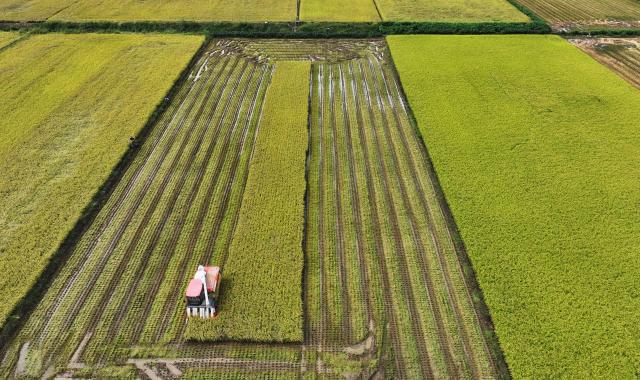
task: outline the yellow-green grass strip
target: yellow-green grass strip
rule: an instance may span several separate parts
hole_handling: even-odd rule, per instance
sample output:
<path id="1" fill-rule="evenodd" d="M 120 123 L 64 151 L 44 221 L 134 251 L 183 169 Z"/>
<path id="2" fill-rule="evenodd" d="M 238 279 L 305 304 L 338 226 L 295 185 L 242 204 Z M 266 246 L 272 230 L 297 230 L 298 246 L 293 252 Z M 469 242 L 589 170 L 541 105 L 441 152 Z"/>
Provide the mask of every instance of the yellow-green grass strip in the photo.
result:
<path id="1" fill-rule="evenodd" d="M 637 283 L 640 276 L 639 167 L 640 151 L 640 92 L 603 66 L 557 36 L 389 36 L 388 41 L 405 90 L 479 280 L 494 321 L 497 333 L 514 378 L 635 378 L 640 368 L 637 322 L 640 318 L 640 300 Z"/>
<path id="2" fill-rule="evenodd" d="M 505 0 L 376 0 L 383 20 L 388 21 L 440 22 L 459 23 L 490 22 L 530 22 L 529 17 L 522 13 L 514 6 Z"/>
<path id="3" fill-rule="evenodd" d="M 363 22 L 380 21 L 380 17 L 377 11 L 373 0 L 356 0 L 347 2 L 335 0 L 301 0 L 300 5 L 300 19 L 303 21 L 324 21 L 347 22 Z"/>
<path id="4" fill-rule="evenodd" d="M 3 85 L 3 100 L 0 104 L 0 174 L 0 272 L 5 274 L 0 277 L 0 323 L 4 323 L 10 312 L 35 282 L 53 254 L 72 228 L 92 198 L 129 146 L 130 138 L 138 133 L 203 41 L 203 37 L 152 35 L 63 35 L 50 34 L 33 36 L 0 54 L 0 81 Z"/>
<path id="5" fill-rule="evenodd" d="M 307 128 L 310 62 L 281 61 L 277 63 L 267 94 L 251 161 L 250 168 L 237 226 L 223 272 L 221 304 L 219 318 L 212 320 L 191 319 L 184 334 L 187 339 L 202 340 L 232 340 L 286 342 L 302 341 L 303 336 L 302 279 L 303 258 L 302 245 L 304 216 L 305 170 L 308 135 Z"/>
<path id="6" fill-rule="evenodd" d="M 130 0 L 85 0 L 76 3 L 52 17 L 51 20 L 72 21 L 180 21 L 184 20 L 193 21 L 228 21 L 251 22 L 274 21 L 292 21 L 296 19 L 297 4 L 296 0 L 251 0 L 235 1 L 213 0 L 197 0 L 193 1 L 183 0 L 150 0 L 146 1 Z"/>

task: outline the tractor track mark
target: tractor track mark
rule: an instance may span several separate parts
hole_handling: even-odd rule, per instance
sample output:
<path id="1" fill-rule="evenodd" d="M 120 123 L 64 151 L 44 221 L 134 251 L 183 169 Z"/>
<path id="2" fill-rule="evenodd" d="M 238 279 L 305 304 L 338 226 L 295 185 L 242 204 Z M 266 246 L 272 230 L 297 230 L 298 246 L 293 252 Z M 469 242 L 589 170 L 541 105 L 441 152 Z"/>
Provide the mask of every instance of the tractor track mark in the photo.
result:
<path id="1" fill-rule="evenodd" d="M 216 237 L 228 211 L 229 200 L 232 186 L 235 182 L 242 154 L 245 148 L 246 138 L 242 142 L 242 144 L 231 164 L 230 174 L 222 195 L 221 206 L 216 213 L 214 231 L 209 236 L 207 240 L 207 244 L 200 261 L 207 263 L 211 262 Z M 257 125 L 254 133 L 253 140 L 251 147 L 251 152 L 244 165 L 244 169 L 240 184 L 235 185 L 240 187 L 244 192 L 249 170 L 249 165 L 252 157 L 259 126 Z M 239 212 L 236 212 L 231 229 L 223 246 L 225 247 L 223 257 L 220 264 L 221 271 L 224 271 L 229 246 L 238 220 Z M 178 332 L 174 338 L 174 342 L 182 339 L 186 325 L 186 319 L 179 319 Z M 263 102 L 261 102 L 258 108 L 258 115 L 261 115 Z M 221 155 L 226 157 L 227 145 Z M 242 196 L 240 199 L 238 209 L 240 209 L 242 201 Z M 254 109 L 251 110 L 251 120 L 254 114 Z M 207 199 L 212 200 L 211 196 L 207 193 Z M 223 166 L 221 161 L 220 166 L 219 172 Z M 213 191 L 214 181 L 210 190 Z M 255 123 L 259 124 L 259 120 Z"/>
<path id="2" fill-rule="evenodd" d="M 376 164 L 382 174 L 383 195 L 390 210 L 391 226 L 396 251 L 403 283 L 403 287 L 409 310 L 413 331 L 417 337 L 415 341 L 421 359 L 420 364 L 423 378 L 433 378 L 434 374 L 430 362 L 431 359 L 428 351 L 426 345 L 424 332 L 421 325 L 419 310 L 412 284 L 407 261 L 407 257 L 402 240 L 402 234 L 399 228 L 398 217 L 398 213 L 393 201 L 390 188 L 391 182 L 387 166 L 382 159 L 383 155 L 376 126 L 374 120 L 376 120 L 372 105 L 371 95 L 369 92 L 369 87 L 364 85 L 364 94 L 367 101 L 370 120 L 372 121 L 372 136 L 376 152 Z M 366 81 L 367 75 L 360 62 L 358 62 L 361 71 Z"/>
<path id="3" fill-rule="evenodd" d="M 108 226 L 112 223 L 116 213 L 121 209 L 132 190 L 144 168 L 146 167 L 157 148 L 164 139 L 165 135 L 169 130 L 169 127 L 187 101 L 189 94 L 197 87 L 193 84 L 190 89 L 181 95 L 179 106 L 175 107 L 172 117 L 165 122 L 161 132 L 153 142 L 151 147 L 146 154 L 143 163 L 137 167 L 135 172 L 128 181 L 124 190 L 119 195 L 107 216 L 98 229 L 95 235 L 98 236 L 102 235 Z M 68 278 L 45 315 L 52 315 L 56 314 L 62 302 L 75 283 L 84 266 L 93 252 L 99 240 L 94 238 L 85 252 L 79 261 L 80 267 Z M 45 336 L 48 331 L 50 319 L 45 324 L 33 334 L 39 337 Z M 175 128 L 169 139 L 172 143 L 175 139 L 181 129 Z M 165 158 L 172 144 L 171 142 L 160 155 Z M 155 170 L 156 172 L 159 166 L 156 164 Z M 162 162 L 161 158 L 158 162 Z"/>
<path id="4" fill-rule="evenodd" d="M 137 209 L 132 207 L 128 211 L 123 222 L 112 238 L 104 253 L 101 257 L 97 265 L 98 269 L 93 272 L 89 283 L 94 284 L 103 270 L 127 227 L 133 218 Z M 71 312 L 67 314 L 59 331 L 63 334 L 69 331 L 71 325 L 86 302 L 90 294 L 92 287 L 86 287 L 82 289 L 79 299 L 72 306 Z M 143 190 L 138 195 L 135 204 L 140 204 L 143 198 L 147 195 L 147 191 L 150 186 L 166 156 L 163 155 L 163 159 L 158 161 L 155 167 L 152 175 L 148 176 L 143 186 Z M 195 127 L 191 126 L 188 130 L 179 148 L 179 152 L 183 151 Z M 195 99 L 190 104 L 185 115 L 188 115 L 195 104 Z M 184 124 L 185 118 L 182 118 L 178 131 Z M 173 144 L 167 145 L 167 154 Z M 204 85 L 199 87 L 198 96 L 202 90 Z M 177 154 L 174 162 L 178 161 L 180 154 Z M 60 334 L 55 334 L 59 338 Z M 57 351 L 57 348 L 52 351 Z"/>
<path id="5" fill-rule="evenodd" d="M 457 377 L 461 376 L 455 363 L 452 352 L 453 345 L 447 333 L 442 313 L 437 300 L 436 288 L 431 278 L 425 247 L 419 236 L 419 223 L 408 195 L 407 185 L 404 176 L 398 176 L 397 181 L 401 196 L 410 221 L 412 237 L 418 252 L 418 262 L 420 266 L 420 273 L 428 295 L 428 302 L 432 312 L 438 337 L 438 344 L 444 355 L 444 359 L 447 369 L 447 377 Z M 391 136 L 390 131 L 392 127 L 385 116 L 392 113 L 400 130 L 401 126 L 396 110 L 388 111 L 385 106 L 376 76 L 374 65 L 369 58 L 368 63 L 377 103 L 383 114 L 382 123 L 384 138 L 391 154 L 392 169 L 397 173 L 401 173 L 398 155 L 398 149 Z M 418 173 L 411 164 L 411 176 L 416 183 Z M 435 243 L 434 230 L 429 231 L 431 238 Z M 403 146 L 409 156 L 410 154 L 407 144 Z M 450 289 L 446 288 L 447 294 L 451 298 Z M 424 202 L 424 197 L 420 194 L 418 198 Z"/>
<path id="6" fill-rule="evenodd" d="M 473 350 L 470 342 L 469 333 L 462 319 L 462 313 L 460 309 L 460 302 L 457 298 L 457 293 L 451 290 L 455 287 L 452 281 L 448 266 L 444 257 L 445 253 L 440 242 L 434 220 L 435 216 L 433 210 L 425 196 L 426 192 L 422 184 L 418 179 L 418 171 L 415 161 L 410 159 L 410 168 L 415 185 L 419 190 L 419 200 L 425 213 L 431 237 L 447 286 L 448 297 L 453 297 L 452 302 L 457 325 L 461 332 L 465 353 L 469 361 L 468 363 L 471 368 L 473 378 L 481 377 L 479 365 L 476 356 L 472 355 Z M 456 253 L 456 269 L 464 284 L 467 300 L 473 312 L 476 322 L 480 327 L 480 320 L 470 293 L 470 288 L 461 266 L 457 251 Z M 382 77 L 391 103 L 392 97 L 390 90 L 392 82 L 403 111 L 408 115 L 401 92 L 398 87 L 398 78 L 389 79 L 381 68 Z M 397 112 L 397 107 L 393 107 L 395 120 L 398 124 L 402 143 L 406 151 L 410 155 L 409 143 L 404 130 L 401 126 L 399 116 Z M 498 373 L 494 359 L 483 336 L 481 336 L 484 352 L 489 361 L 494 375 Z M 447 234 L 447 243 L 456 250 L 450 227 L 447 222 L 446 230 Z M 422 162 L 426 163 L 430 162 L 423 145 L 418 150 Z M 438 193 L 428 172 L 431 191 L 435 194 Z M 446 221 L 442 208 L 436 205 L 438 211 L 442 220 Z"/>
<path id="7" fill-rule="evenodd" d="M 357 173 L 354 161 L 356 160 L 351 143 L 352 139 L 351 130 L 351 122 L 348 111 L 347 98 L 348 95 L 345 78 L 341 65 L 339 65 L 340 86 L 342 94 L 342 107 L 343 119 L 345 127 L 344 142 L 347 153 L 347 160 L 349 172 L 350 196 L 352 207 L 352 215 L 356 232 L 356 249 L 358 258 L 361 282 L 361 292 L 366 301 L 364 304 L 368 325 L 373 321 L 373 312 L 374 306 L 369 292 L 370 286 L 370 280 L 366 262 L 364 255 L 364 249 L 365 245 L 362 239 L 364 235 L 361 218 L 360 194 L 357 185 Z"/>
<path id="8" fill-rule="evenodd" d="M 122 280 L 122 276 L 135 253 L 144 232 L 149 225 L 168 186 L 176 173 L 176 169 L 182 159 L 182 154 L 192 140 L 192 134 L 197 130 L 198 122 L 192 122 L 188 137 L 184 139 L 169 169 L 159 185 L 153 197 L 149 208 L 147 208 L 131 240 L 127 246 L 115 272 L 102 296 L 99 302 L 95 304 L 87 330 L 93 332 L 101 321 L 100 314 L 104 311 L 104 306 L 109 304 Z M 196 139 L 196 144 L 191 149 L 187 163 L 187 169 L 183 170 L 171 195 L 171 202 L 166 202 L 166 206 L 159 223 L 155 227 L 150 241 L 138 262 L 132 281 L 135 281 L 129 290 L 125 293 L 125 297 L 120 305 L 120 309 L 129 303 L 131 296 L 135 293 L 140 282 L 134 280 L 141 278 L 145 267 L 144 265 L 155 248 L 161 232 L 164 228 L 167 219 L 173 210 L 177 198 L 181 192 L 189 168 L 193 162 L 191 158 L 197 154 L 207 128 L 203 127 Z M 197 113 L 197 118 L 201 117 L 201 113 L 212 92 L 212 87 L 208 87 Z M 114 325 L 119 325 L 121 316 L 117 315 L 110 325 L 107 335 L 109 340 L 114 334 Z M 105 257 L 110 258 L 117 243 L 109 246 L 111 250 L 105 253 Z M 187 120 L 193 108 L 191 107 L 183 120 Z M 203 88 L 207 81 L 203 81 Z"/>
<path id="9" fill-rule="evenodd" d="M 351 83 L 352 92 L 356 113 L 358 128 L 357 128 L 363 152 L 366 184 L 369 203 L 371 210 L 373 233 L 376 247 L 375 251 L 382 274 L 381 277 L 384 287 L 383 292 L 384 302 L 386 306 L 385 313 L 389 322 L 394 351 L 397 353 L 394 357 L 395 365 L 396 369 L 399 373 L 399 378 L 407 378 L 406 372 L 407 370 L 402 359 L 404 350 L 401 342 L 399 338 L 397 317 L 393 305 L 393 298 L 390 292 L 391 287 L 389 275 L 389 270 L 386 263 L 384 247 L 380 226 L 380 220 L 377 207 L 378 197 L 375 188 L 369 164 L 371 162 L 364 132 L 365 125 L 362 111 L 358 97 L 359 93 L 359 85 L 353 74 L 354 68 L 352 62 L 349 62 L 349 71 L 351 78 Z"/>
<path id="10" fill-rule="evenodd" d="M 172 194 L 164 213 L 160 219 L 160 223 L 157 224 L 151 239 L 142 258 L 139 263 L 134 278 L 141 278 L 147 269 L 144 264 L 149 258 L 157 246 L 160 239 L 160 235 L 172 213 L 178 198 L 182 192 L 189 173 L 193 165 L 205 139 L 205 137 L 210 128 L 209 123 L 206 123 L 196 140 L 195 145 L 192 149 L 187 159 L 186 167 L 182 169 L 181 175 Z M 123 319 L 127 314 L 131 305 L 131 299 L 137 291 L 140 282 L 138 280 L 126 294 L 125 298 L 120 305 L 120 310 L 115 319 L 111 324 L 108 334 L 109 338 L 114 338 L 117 334 Z M 215 86 L 210 85 L 192 123 L 197 125 L 201 120 L 203 113 Z M 228 98 L 229 102 L 246 73 L 246 60 L 241 73 L 232 91 L 232 95 Z M 217 125 L 215 129 L 215 137 L 211 139 L 207 148 L 207 152 L 214 147 L 222 125 Z M 187 206 L 181 209 L 180 213 L 186 217 L 191 207 L 191 202 Z M 255 65 L 248 75 L 251 79 L 255 70 Z M 211 108 L 216 108 L 221 97 L 216 98 L 216 106 Z M 177 239 L 180 235 L 174 234 L 173 238 Z M 243 94 L 247 92 L 248 87 L 245 87 Z M 156 271 L 156 273 L 161 272 L 163 275 L 166 271 Z M 197 188 L 191 192 L 197 192 Z M 171 255 L 163 255 L 167 258 Z"/>
<path id="11" fill-rule="evenodd" d="M 336 250 L 340 264 L 338 269 L 341 283 L 342 320 L 342 328 L 344 329 L 345 341 L 350 345 L 353 334 L 351 323 L 351 313 L 349 287 L 346 271 L 347 265 L 345 255 L 343 223 L 343 210 L 341 196 L 341 190 L 344 191 L 341 187 L 340 162 L 338 153 L 337 132 L 337 118 L 335 108 L 334 82 L 332 65 L 328 65 L 329 70 L 329 110 L 331 115 L 329 121 L 331 125 L 332 139 L 332 145 L 333 167 L 334 174 L 332 183 L 334 190 L 336 209 L 335 225 L 336 227 Z"/>
<path id="12" fill-rule="evenodd" d="M 217 133 L 213 140 L 215 140 L 216 144 L 211 144 L 205 155 L 205 161 L 198 172 L 194 187 L 187 200 L 187 204 L 191 204 L 196 195 L 200 190 L 204 177 L 205 172 L 209 165 L 214 149 L 217 146 Z M 175 250 L 180 236 L 182 232 L 182 228 L 187 216 L 186 212 L 178 225 L 179 229 L 174 233 L 174 237 L 170 241 L 168 250 L 171 252 Z M 150 294 L 154 294 L 158 291 L 160 284 L 164 278 L 165 272 L 160 272 L 152 282 L 154 284 Z M 134 329 L 132 337 L 132 342 L 138 342 L 144 326 L 138 323 Z M 260 81 L 253 96 L 253 100 L 251 104 L 252 110 L 255 105 L 256 100 L 265 75 L 264 69 L 262 71 Z M 242 141 L 246 137 L 251 121 L 251 116 L 250 114 L 242 131 Z M 142 317 L 146 319 L 151 309 L 151 303 L 148 303 L 143 312 Z M 184 272 L 180 271 L 182 275 L 177 278 L 176 287 L 179 288 L 181 283 Z M 161 267 L 166 267 L 168 263 L 168 257 L 161 262 Z M 225 137 L 224 147 L 230 139 L 231 133 L 228 133 Z M 184 257 L 188 260 L 191 256 L 192 251 L 186 251 Z M 207 123 L 211 123 L 215 112 L 211 112 L 210 116 Z M 226 154 L 222 154 L 216 158 L 219 160 L 224 160 Z M 175 292 L 169 294 L 177 294 L 177 289 Z M 217 108 L 217 105 L 211 108 Z M 234 121 L 234 129 L 236 123 Z"/>

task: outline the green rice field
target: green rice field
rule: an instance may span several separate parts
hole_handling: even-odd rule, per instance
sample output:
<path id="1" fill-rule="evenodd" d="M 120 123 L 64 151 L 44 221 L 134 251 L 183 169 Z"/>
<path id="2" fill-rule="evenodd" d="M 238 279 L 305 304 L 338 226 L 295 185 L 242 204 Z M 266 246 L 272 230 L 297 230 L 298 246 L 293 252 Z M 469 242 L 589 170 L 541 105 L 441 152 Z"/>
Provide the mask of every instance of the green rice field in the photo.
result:
<path id="1" fill-rule="evenodd" d="M 488 304 L 500 343 L 514 378 L 635 378 L 640 367 L 637 322 L 640 318 L 640 300 L 637 296 L 637 280 L 640 273 L 640 227 L 638 209 L 640 194 L 636 179 L 640 176 L 639 150 L 640 91 L 563 39 L 553 36 L 393 36 L 387 38 L 404 88 Z"/>
<path id="2" fill-rule="evenodd" d="M 202 37 L 143 35 L 80 35 L 70 36 L 49 34 L 31 36 L 0 52 L 0 81 L 3 85 L 3 100 L 0 104 L 2 138 L 0 142 L 0 169 L 2 173 L 0 207 L 0 270 L 7 275 L 0 276 L 0 321 L 5 322 L 12 310 L 36 282 L 51 258 L 126 150 L 202 42 Z"/>

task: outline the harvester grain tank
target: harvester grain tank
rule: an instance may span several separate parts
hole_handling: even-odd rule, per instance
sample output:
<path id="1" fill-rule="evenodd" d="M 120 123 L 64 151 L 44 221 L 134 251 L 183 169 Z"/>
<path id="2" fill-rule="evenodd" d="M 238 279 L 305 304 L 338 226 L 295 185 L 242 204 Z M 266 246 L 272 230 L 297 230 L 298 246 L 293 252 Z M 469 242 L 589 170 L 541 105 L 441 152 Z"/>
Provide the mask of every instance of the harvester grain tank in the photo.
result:
<path id="1" fill-rule="evenodd" d="M 214 318 L 217 314 L 217 300 L 221 277 L 220 267 L 204 266 L 200 265 L 187 287 L 186 292 L 186 307 L 187 317 Z"/>

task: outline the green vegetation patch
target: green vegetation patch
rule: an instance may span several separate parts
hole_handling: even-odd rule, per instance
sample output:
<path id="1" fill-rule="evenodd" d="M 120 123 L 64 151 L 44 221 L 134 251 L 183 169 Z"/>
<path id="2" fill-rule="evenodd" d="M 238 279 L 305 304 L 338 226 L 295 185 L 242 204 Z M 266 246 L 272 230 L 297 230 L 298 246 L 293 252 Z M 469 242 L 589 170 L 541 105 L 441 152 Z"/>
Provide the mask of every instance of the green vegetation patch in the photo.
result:
<path id="1" fill-rule="evenodd" d="M 3 88 L 3 100 L 0 104 L 0 134 L 0 195 L 0 278 L 0 323 L 4 323 L 10 312 L 37 280 L 50 259 L 127 149 L 131 138 L 137 134 L 202 42 L 202 37 L 143 35 L 62 35 L 50 34 L 33 36 L 0 53 L 0 82 Z"/>
<path id="2" fill-rule="evenodd" d="M 382 18 L 386 21 L 418 21 L 459 23 L 482 22 L 530 22 L 529 18 L 510 3 L 504 0 L 381 0 L 377 0 Z"/>
<path id="3" fill-rule="evenodd" d="M 308 138 L 307 128 L 310 62 L 277 62 L 267 95 L 259 128 L 237 226 L 223 275 L 220 314 L 216 320 L 191 319 L 185 333 L 186 339 L 203 340 L 237 340 L 290 342 L 302 340 L 302 275 L 303 261 L 302 242 L 304 215 L 305 167 Z"/>
<path id="4" fill-rule="evenodd" d="M 372 0 L 356 0 L 347 2 L 335 0 L 302 0 L 300 4 L 300 19 L 304 21 L 325 21 L 348 22 L 357 22 L 380 21 L 380 17 Z"/>
<path id="5" fill-rule="evenodd" d="M 197 21 L 242 21 L 247 22 L 270 21 L 295 21 L 297 4 L 295 0 L 252 0 L 246 1 L 198 0 L 194 1 L 180 0 L 176 1 L 160 0 L 141 1 L 135 0 L 86 0 L 77 3 L 51 17 L 52 20 L 80 21 L 180 21 L 184 20 Z"/>
<path id="6" fill-rule="evenodd" d="M 514 378 L 635 378 L 640 371 L 640 335 L 636 324 L 640 317 L 640 298 L 637 284 L 640 277 L 640 190 L 638 186 L 640 150 L 640 92 L 564 40 L 553 36 L 392 36 L 387 38 L 406 92 L 491 311 L 502 346 Z"/>

